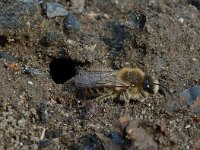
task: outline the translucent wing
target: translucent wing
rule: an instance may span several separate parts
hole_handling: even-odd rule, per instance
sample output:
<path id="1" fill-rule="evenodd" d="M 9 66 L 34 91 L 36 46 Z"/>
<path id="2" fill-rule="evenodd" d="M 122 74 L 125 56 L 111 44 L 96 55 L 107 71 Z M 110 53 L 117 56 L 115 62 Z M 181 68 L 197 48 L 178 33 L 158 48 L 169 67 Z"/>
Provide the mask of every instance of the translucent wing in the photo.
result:
<path id="1" fill-rule="evenodd" d="M 74 82 L 75 86 L 79 87 L 83 87 L 87 88 L 92 87 L 90 88 L 106 86 L 107 87 L 126 86 L 128 86 L 123 83 L 124 82 L 119 82 L 121 81 L 117 80 L 116 76 L 117 72 L 115 71 L 108 71 L 104 72 L 98 71 L 100 72 L 96 71 L 98 72 L 87 72 L 83 73 L 78 76 L 74 78 Z"/>

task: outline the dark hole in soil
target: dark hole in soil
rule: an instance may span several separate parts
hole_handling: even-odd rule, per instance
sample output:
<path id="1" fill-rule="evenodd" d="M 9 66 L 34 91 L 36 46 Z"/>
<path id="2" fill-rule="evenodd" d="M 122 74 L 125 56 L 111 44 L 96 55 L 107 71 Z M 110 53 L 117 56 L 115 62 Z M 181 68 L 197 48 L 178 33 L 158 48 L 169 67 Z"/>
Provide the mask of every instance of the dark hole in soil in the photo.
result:
<path id="1" fill-rule="evenodd" d="M 1 35 L 0 38 L 0 46 L 4 47 L 8 42 L 7 37 L 3 35 Z"/>
<path id="2" fill-rule="evenodd" d="M 62 84 L 66 81 L 75 76 L 76 72 L 76 67 L 78 64 L 77 62 L 70 59 L 60 58 L 56 59 L 52 60 L 52 61 L 49 66 L 50 68 L 50 74 L 54 82 L 58 84 Z"/>

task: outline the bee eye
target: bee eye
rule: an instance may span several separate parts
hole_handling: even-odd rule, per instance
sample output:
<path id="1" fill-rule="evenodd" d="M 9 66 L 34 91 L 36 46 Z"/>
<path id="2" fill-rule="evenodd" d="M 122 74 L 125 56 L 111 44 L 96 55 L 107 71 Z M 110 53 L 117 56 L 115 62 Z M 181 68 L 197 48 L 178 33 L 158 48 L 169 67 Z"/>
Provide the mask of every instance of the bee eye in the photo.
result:
<path id="1" fill-rule="evenodd" d="M 149 80 L 145 80 L 144 82 L 144 86 L 143 84 L 145 90 L 149 90 L 151 88 Z"/>
<path id="2" fill-rule="evenodd" d="M 150 87 L 150 85 L 148 84 L 146 84 L 146 88 L 149 89 Z"/>
<path id="3" fill-rule="evenodd" d="M 150 93 L 153 93 L 153 86 L 152 81 L 150 76 L 146 76 L 143 82 L 143 87 L 144 91 L 146 91 Z"/>

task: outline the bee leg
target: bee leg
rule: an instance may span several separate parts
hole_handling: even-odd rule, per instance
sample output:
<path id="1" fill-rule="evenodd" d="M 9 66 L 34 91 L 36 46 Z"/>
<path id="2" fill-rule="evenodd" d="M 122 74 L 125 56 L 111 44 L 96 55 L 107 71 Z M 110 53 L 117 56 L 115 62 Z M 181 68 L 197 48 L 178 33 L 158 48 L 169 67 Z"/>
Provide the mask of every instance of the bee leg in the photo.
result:
<path id="1" fill-rule="evenodd" d="M 96 89 L 97 94 L 100 95 L 101 93 L 99 89 Z"/>
<path id="2" fill-rule="evenodd" d="M 103 95 L 96 98 L 95 101 L 97 101 L 99 103 L 100 102 L 101 104 L 102 100 L 104 100 L 111 97 L 112 96 L 112 92 L 110 92 L 108 93 Z"/>
<path id="3" fill-rule="evenodd" d="M 123 100 L 124 104 L 123 106 L 126 113 L 127 111 L 128 113 L 128 107 L 130 103 L 129 103 L 131 98 L 129 96 L 127 93 L 128 92 L 123 92 L 122 94 L 121 92 L 120 99 L 121 100 Z"/>
<path id="4" fill-rule="evenodd" d="M 128 92 L 122 91 L 124 92 L 121 92 L 119 96 L 119 100 L 124 103 L 125 107 L 129 102 L 130 98 L 127 93 Z"/>
<path id="5" fill-rule="evenodd" d="M 147 96 L 148 95 L 145 95 L 144 91 L 141 91 L 141 98 L 140 98 L 137 100 L 143 103 L 145 100 Z"/>
<path id="6" fill-rule="evenodd" d="M 120 96 L 120 92 L 116 90 L 115 89 L 112 93 L 112 99 L 114 100 Z"/>
<path id="7" fill-rule="evenodd" d="M 126 92 L 124 92 L 124 96 L 125 102 L 127 105 L 129 103 L 131 98 L 129 94 Z"/>

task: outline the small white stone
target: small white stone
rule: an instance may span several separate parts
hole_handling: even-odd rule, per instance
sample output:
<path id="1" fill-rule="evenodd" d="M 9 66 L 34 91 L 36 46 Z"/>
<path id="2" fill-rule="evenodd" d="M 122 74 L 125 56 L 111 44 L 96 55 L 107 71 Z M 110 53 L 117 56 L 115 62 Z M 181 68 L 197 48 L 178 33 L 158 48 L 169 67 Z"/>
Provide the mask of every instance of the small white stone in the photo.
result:
<path id="1" fill-rule="evenodd" d="M 186 145 L 185 148 L 185 150 L 190 150 L 190 149 L 189 145 Z"/>
<path id="2" fill-rule="evenodd" d="M 150 103 L 147 104 L 149 108 L 151 105 Z"/>
<path id="3" fill-rule="evenodd" d="M 184 21 L 184 19 L 182 17 L 177 20 L 181 23 L 185 22 Z"/>
<path id="4" fill-rule="evenodd" d="M 18 126 L 23 127 L 25 126 L 25 119 L 22 118 L 21 120 L 18 120 L 17 124 L 18 122 Z"/>
<path id="5" fill-rule="evenodd" d="M 76 42 L 72 40 L 68 39 L 66 42 L 68 43 L 66 44 L 75 45 L 76 43 Z"/>
<path id="6" fill-rule="evenodd" d="M 33 85 L 33 82 L 32 81 L 28 81 L 29 86 L 30 85 Z"/>
<path id="7" fill-rule="evenodd" d="M 196 58 L 192 58 L 193 61 L 197 61 L 197 59 Z"/>
<path id="8" fill-rule="evenodd" d="M 164 70 L 167 68 L 164 67 L 160 67 Z"/>
<path id="9" fill-rule="evenodd" d="M 185 126 L 185 129 L 187 129 L 191 127 L 191 125 L 189 124 Z"/>
<path id="10" fill-rule="evenodd" d="M 24 146 L 23 145 L 22 141 L 21 143 L 20 141 L 20 147 Z"/>
<path id="11" fill-rule="evenodd" d="M 109 19 L 109 15 L 107 14 L 103 14 L 103 18 L 108 19 Z"/>

